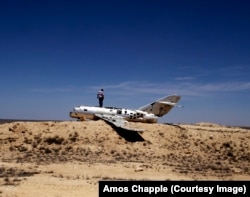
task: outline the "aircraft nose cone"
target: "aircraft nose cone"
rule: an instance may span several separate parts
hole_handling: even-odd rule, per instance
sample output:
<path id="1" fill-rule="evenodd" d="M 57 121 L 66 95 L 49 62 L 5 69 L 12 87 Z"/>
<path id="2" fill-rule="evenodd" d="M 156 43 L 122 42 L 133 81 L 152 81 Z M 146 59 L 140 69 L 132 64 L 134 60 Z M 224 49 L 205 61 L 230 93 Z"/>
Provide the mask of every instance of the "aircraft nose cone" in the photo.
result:
<path id="1" fill-rule="evenodd" d="M 74 111 L 79 111 L 81 109 L 78 107 L 74 107 Z"/>

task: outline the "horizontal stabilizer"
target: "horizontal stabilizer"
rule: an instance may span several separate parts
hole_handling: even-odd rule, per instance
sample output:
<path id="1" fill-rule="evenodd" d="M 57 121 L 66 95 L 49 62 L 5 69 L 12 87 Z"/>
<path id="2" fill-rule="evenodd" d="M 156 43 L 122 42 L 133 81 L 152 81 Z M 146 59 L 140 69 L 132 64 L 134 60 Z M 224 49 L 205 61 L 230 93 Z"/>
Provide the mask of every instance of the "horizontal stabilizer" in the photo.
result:
<path id="1" fill-rule="evenodd" d="M 158 103 L 172 106 L 179 107 L 184 107 L 182 105 L 178 105 L 175 103 L 167 102 L 161 101 Z"/>

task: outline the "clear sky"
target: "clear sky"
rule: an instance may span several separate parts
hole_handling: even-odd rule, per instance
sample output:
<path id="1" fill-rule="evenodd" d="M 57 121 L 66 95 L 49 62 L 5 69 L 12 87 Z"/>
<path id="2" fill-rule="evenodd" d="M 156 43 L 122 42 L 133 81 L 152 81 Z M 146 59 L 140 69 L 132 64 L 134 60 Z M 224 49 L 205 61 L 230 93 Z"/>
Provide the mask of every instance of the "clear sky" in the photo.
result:
<path id="1" fill-rule="evenodd" d="M 174 108 L 168 114 L 161 118 L 159 122 L 180 123 L 187 123 L 210 122 L 227 125 L 250 126 L 250 0 L 195 0 L 99 0 L 77 0 L 73 1 L 65 0 L 3 0 L 0 4 L 0 82 L 1 95 L 0 100 L 0 118 L 71 120 L 69 113 L 75 106 L 82 105 L 98 106 L 96 94 L 99 89 L 103 88 L 105 92 L 104 106 L 125 107 L 135 109 L 166 95 L 177 94 L 182 96 L 180 103 L 185 108 Z"/>

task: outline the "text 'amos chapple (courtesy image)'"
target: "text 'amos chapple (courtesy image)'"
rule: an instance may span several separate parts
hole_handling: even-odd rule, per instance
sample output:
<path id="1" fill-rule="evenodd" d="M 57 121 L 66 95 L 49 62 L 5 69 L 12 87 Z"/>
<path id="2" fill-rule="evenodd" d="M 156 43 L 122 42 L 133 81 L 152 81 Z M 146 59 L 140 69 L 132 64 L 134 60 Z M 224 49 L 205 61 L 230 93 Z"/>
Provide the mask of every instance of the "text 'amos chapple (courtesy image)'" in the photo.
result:
<path id="1" fill-rule="evenodd" d="M 99 197 L 108 197 L 117 196 L 120 194 L 134 194 L 138 197 L 143 196 L 158 196 L 156 197 L 165 196 L 186 196 L 190 194 L 196 194 L 204 196 L 250 196 L 250 181 L 99 181 Z"/>

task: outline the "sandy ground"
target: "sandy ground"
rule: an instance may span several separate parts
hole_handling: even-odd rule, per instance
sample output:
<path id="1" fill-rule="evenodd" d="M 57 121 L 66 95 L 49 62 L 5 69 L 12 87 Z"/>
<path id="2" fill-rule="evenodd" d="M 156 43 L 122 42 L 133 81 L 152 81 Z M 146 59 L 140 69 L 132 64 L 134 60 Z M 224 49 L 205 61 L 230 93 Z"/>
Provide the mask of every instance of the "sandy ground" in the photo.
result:
<path id="1" fill-rule="evenodd" d="M 56 122 L 52 121 L 44 122 L 15 122 L 0 124 L 0 146 L 1 150 L 0 171 L 0 196 L 36 197 L 84 197 L 98 197 L 98 180 L 250 180 L 250 129 L 231 127 L 209 123 L 199 123 L 192 125 L 180 124 L 176 125 L 158 124 L 130 123 L 132 127 L 143 129 L 143 132 L 136 132 L 113 128 L 101 120 L 80 122 L 72 121 Z"/>

